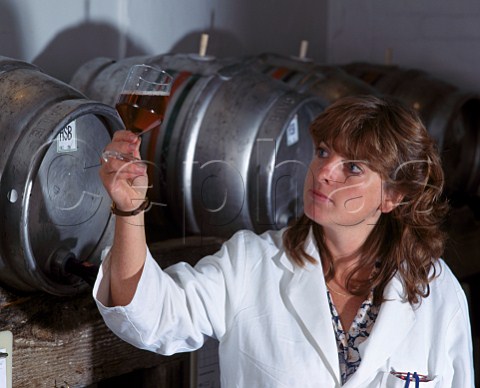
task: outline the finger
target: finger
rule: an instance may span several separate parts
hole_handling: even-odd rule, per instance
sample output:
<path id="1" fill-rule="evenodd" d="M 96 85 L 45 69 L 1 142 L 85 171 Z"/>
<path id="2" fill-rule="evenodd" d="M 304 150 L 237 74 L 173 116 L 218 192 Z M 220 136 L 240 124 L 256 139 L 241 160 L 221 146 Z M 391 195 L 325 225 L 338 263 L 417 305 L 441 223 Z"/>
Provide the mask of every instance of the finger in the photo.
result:
<path id="1" fill-rule="evenodd" d="M 117 158 L 121 160 L 125 158 L 124 162 L 129 162 L 129 155 L 135 155 L 139 154 L 139 143 L 133 143 L 117 141 L 110 143 L 103 149 L 102 157 L 106 160 L 111 158 L 105 156 L 110 153 L 112 158 L 116 158 L 116 154 L 125 156 L 122 158 Z"/>
<path id="2" fill-rule="evenodd" d="M 105 187 L 111 198 L 117 202 L 124 202 L 120 198 L 136 198 L 144 196 L 148 188 L 148 179 L 147 175 L 123 174 L 119 172 L 110 174 L 107 174 L 101 170 L 100 176 Z"/>
<path id="3" fill-rule="evenodd" d="M 140 141 L 140 137 L 134 134 L 133 132 L 125 130 L 120 130 L 122 131 L 116 131 L 113 136 L 112 141 L 113 142 L 119 141 L 120 142 L 136 143 L 136 142 Z"/>
<path id="4" fill-rule="evenodd" d="M 146 176 L 147 172 L 147 167 L 145 163 L 139 162 L 126 162 L 118 160 L 114 158 L 110 158 L 106 161 L 104 160 L 100 169 L 100 173 L 106 176 L 111 175 L 116 175 L 122 179 L 131 179 L 138 176 Z"/>
<path id="5" fill-rule="evenodd" d="M 114 134 L 113 138 L 111 143 L 107 145 L 106 150 L 112 150 L 124 153 L 133 154 L 138 157 L 140 152 L 141 138 L 129 131 L 119 131 Z"/>

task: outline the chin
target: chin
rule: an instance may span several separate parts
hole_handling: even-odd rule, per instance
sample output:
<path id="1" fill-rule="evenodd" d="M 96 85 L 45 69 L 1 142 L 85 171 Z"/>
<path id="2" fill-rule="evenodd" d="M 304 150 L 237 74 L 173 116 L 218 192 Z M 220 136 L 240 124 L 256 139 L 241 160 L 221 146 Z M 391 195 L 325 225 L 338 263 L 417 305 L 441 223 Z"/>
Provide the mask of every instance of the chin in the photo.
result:
<path id="1" fill-rule="evenodd" d="M 325 220 L 325 211 L 322 211 L 314 207 L 308 206 L 304 208 L 304 212 L 305 216 L 317 224 L 321 225 L 324 224 Z"/>

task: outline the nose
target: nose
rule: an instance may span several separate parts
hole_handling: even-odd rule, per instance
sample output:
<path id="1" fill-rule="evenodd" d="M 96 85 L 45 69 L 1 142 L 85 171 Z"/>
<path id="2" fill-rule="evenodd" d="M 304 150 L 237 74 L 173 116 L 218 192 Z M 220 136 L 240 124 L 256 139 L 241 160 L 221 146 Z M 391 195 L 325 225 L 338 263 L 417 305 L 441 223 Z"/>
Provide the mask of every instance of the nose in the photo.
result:
<path id="1" fill-rule="evenodd" d="M 329 157 L 330 158 L 320 159 L 316 175 L 318 181 L 323 183 L 342 182 L 342 176 L 341 178 L 342 168 L 343 162 L 341 158 Z"/>

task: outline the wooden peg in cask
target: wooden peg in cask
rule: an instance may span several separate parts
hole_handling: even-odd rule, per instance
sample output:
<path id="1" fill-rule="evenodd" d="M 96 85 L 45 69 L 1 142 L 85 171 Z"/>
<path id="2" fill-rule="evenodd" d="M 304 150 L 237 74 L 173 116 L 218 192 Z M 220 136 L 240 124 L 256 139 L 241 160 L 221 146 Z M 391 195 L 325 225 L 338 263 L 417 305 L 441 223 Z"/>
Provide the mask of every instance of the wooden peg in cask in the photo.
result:
<path id="1" fill-rule="evenodd" d="M 199 56 L 204 57 L 206 54 L 208 43 L 209 35 L 205 33 L 204 32 L 201 36 L 200 42 L 199 55 Z"/>
<path id="2" fill-rule="evenodd" d="M 306 40 L 302 40 L 300 45 L 299 58 L 301 59 L 305 59 L 307 54 L 308 46 L 308 41 Z"/>

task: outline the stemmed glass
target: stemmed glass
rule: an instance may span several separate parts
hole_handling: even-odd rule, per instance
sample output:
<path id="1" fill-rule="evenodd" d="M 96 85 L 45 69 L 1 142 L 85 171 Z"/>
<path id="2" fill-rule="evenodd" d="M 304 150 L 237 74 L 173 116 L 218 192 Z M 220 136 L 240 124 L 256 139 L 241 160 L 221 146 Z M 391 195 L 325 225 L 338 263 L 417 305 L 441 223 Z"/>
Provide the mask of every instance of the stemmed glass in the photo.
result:
<path id="1" fill-rule="evenodd" d="M 171 75 L 160 69 L 145 64 L 133 65 L 129 72 L 120 94 L 117 100 L 116 108 L 124 124 L 126 129 L 140 136 L 142 134 L 160 125 L 164 119 L 166 109 L 173 79 Z M 110 158 L 115 158 L 124 161 L 139 161 L 133 154 L 127 154 L 114 151 L 103 151 L 102 158 L 106 161 Z"/>
<path id="2" fill-rule="evenodd" d="M 169 74 L 162 70 L 148 65 L 143 64 L 141 65 L 134 65 L 130 70 L 116 103 L 116 108 L 126 128 L 139 136 L 144 133 L 160 125 L 164 119 L 166 109 L 173 79 Z M 67 274 L 72 274 L 78 276 L 93 286 L 96 277 L 98 272 L 98 266 L 86 261 L 80 261 L 72 254 L 65 257 L 63 263 L 64 269 Z M 129 162 L 135 162 L 140 160 L 132 154 L 126 154 L 111 150 L 107 150 L 102 152 L 102 158 L 107 162 L 109 158 L 113 158 Z M 149 205 L 148 199 L 145 204 Z"/>

